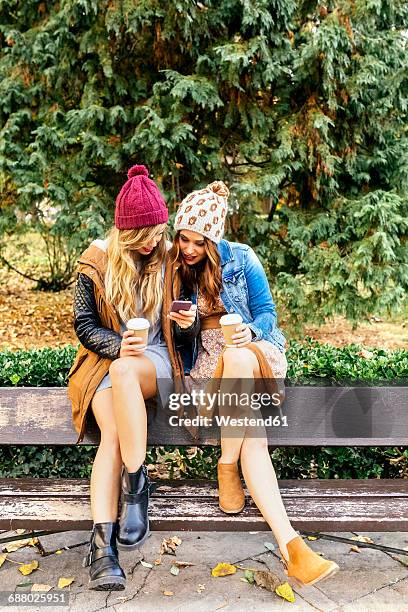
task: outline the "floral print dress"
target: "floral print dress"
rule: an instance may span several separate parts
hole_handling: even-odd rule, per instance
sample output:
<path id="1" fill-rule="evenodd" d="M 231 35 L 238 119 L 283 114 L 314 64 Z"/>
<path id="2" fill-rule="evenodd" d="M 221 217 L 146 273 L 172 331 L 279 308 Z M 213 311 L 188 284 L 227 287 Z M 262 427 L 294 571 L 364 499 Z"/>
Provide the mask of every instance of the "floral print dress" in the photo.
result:
<path id="1" fill-rule="evenodd" d="M 225 342 L 222 330 L 219 328 L 215 329 L 202 330 L 200 334 L 200 339 L 198 353 L 196 361 L 190 373 L 191 382 L 208 379 L 212 377 L 217 365 L 219 357 L 225 346 Z M 285 354 L 280 351 L 275 345 L 270 342 L 265 340 L 257 341 L 257 346 L 261 348 L 274 374 L 274 377 L 283 381 L 286 375 L 288 365 Z M 197 306 L 200 320 L 215 314 L 221 316 L 226 312 L 220 297 L 217 298 L 217 304 L 214 309 L 210 309 L 206 301 L 199 291 Z"/>

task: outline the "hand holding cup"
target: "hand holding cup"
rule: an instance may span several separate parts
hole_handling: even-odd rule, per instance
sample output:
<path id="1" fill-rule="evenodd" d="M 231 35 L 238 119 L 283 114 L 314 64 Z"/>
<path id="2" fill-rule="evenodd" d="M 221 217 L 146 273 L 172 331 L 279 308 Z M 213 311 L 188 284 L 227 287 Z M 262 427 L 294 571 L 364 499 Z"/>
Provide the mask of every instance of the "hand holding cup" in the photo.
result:
<path id="1" fill-rule="evenodd" d="M 122 357 L 137 356 L 143 353 L 146 350 L 149 329 L 150 325 L 148 319 L 138 318 L 133 318 L 128 321 L 127 325 L 128 329 L 123 334 L 119 356 Z"/>

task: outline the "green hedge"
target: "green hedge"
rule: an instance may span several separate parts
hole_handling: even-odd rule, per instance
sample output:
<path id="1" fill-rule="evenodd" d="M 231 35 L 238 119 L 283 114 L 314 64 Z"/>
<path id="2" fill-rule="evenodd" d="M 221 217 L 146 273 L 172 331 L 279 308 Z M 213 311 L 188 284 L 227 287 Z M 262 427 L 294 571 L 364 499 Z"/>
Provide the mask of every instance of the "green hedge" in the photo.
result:
<path id="1" fill-rule="evenodd" d="M 337 348 L 330 345 L 322 345 L 308 337 L 303 343 L 292 341 L 288 345 L 287 356 L 289 367 L 287 377 L 290 384 L 315 384 L 319 380 L 325 384 L 333 384 L 351 381 L 370 381 L 374 383 L 385 382 L 408 377 L 408 350 L 370 349 L 366 358 L 362 353 L 362 348 L 357 345 L 351 345 L 341 348 Z M 76 348 L 71 345 L 61 348 L 47 348 L 13 352 L 5 351 L 0 353 L 0 386 L 65 386 L 68 372 L 76 353 Z"/>
<path id="2" fill-rule="evenodd" d="M 287 353 L 289 366 L 288 375 L 288 384 L 335 384 L 364 381 L 373 384 L 389 383 L 406 378 L 408 370 L 408 350 L 371 349 L 369 353 L 362 352 L 362 348 L 356 345 L 339 348 L 321 344 L 307 338 L 303 343 L 291 341 Z M 408 477 L 408 449 L 399 447 L 376 447 L 364 448 L 348 447 L 288 448 L 284 447 L 272 450 L 271 455 L 279 478 L 379 478 Z M 96 447 L 68 447 L 2 446 L 0 450 L 0 477 L 85 477 L 90 475 Z M 76 352 L 75 347 L 67 346 L 63 348 L 0 352 L 0 386 L 66 386 L 66 377 Z M 154 447 L 149 450 L 147 460 L 163 477 L 205 477 L 216 478 L 216 465 L 220 450 L 213 447 L 198 448 L 194 447 Z"/>

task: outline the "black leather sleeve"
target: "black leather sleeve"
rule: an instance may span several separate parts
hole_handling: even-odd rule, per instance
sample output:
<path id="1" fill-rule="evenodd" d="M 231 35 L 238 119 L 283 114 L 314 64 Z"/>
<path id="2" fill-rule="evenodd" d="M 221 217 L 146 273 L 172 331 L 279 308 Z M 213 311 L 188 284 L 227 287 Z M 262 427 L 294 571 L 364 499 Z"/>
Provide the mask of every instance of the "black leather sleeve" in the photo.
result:
<path id="1" fill-rule="evenodd" d="M 201 326 L 197 310 L 195 320 L 193 324 L 189 327 L 184 329 L 179 326 L 175 321 L 174 323 L 174 330 L 176 342 L 188 342 L 192 341 L 199 335 Z"/>
<path id="2" fill-rule="evenodd" d="M 102 357 L 114 360 L 119 356 L 121 341 L 121 335 L 102 326 L 98 313 L 94 292 L 94 283 L 87 275 L 79 274 L 76 282 L 74 298 L 74 328 L 78 338 L 83 346 Z"/>

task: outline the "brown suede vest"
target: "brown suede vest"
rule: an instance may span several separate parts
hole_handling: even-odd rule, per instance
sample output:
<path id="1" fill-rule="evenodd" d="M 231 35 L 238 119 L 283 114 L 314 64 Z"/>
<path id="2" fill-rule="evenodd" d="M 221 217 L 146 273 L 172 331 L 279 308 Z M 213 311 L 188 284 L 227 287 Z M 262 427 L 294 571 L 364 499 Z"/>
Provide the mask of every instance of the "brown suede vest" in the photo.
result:
<path id="1" fill-rule="evenodd" d="M 68 396 L 72 404 L 72 413 L 73 423 L 78 434 L 77 444 L 83 439 L 85 431 L 86 415 L 98 386 L 108 371 L 111 363 L 110 359 L 102 357 L 80 345 L 77 355 L 68 376 Z M 91 245 L 80 257 L 77 272 L 88 276 L 94 283 L 94 290 L 98 313 L 102 326 L 120 333 L 120 321 L 113 307 L 107 303 L 105 294 L 104 281 L 107 265 L 107 256 L 105 252 L 95 245 Z"/>

